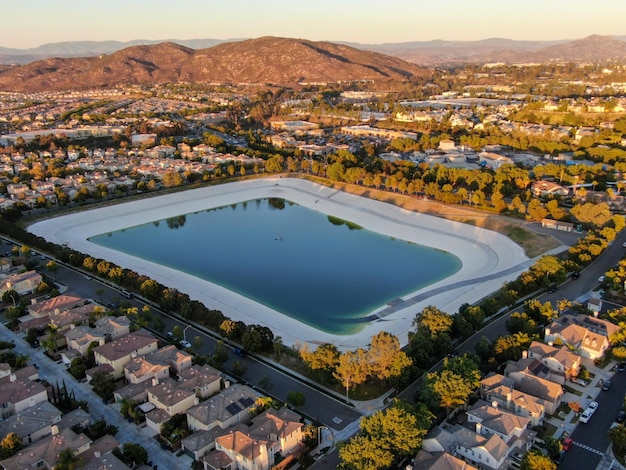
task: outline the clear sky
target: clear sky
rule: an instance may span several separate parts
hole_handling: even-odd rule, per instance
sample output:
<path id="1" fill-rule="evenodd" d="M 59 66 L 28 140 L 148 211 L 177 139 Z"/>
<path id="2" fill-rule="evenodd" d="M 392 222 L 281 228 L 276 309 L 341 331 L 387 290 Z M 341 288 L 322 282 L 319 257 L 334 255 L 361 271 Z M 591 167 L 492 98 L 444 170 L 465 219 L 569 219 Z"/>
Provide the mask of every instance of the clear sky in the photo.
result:
<path id="1" fill-rule="evenodd" d="M 61 41 L 108 40 L 127 41 L 137 39 L 217 39 L 252 38 L 271 35 L 315 40 L 344 41 L 374 44 L 380 43 L 435 40 L 476 40 L 497 37 L 524 40 L 578 39 L 594 34 L 626 36 L 626 0 L 401 0 L 96 0 L 0 0 L 0 47 L 25 48 Z"/>

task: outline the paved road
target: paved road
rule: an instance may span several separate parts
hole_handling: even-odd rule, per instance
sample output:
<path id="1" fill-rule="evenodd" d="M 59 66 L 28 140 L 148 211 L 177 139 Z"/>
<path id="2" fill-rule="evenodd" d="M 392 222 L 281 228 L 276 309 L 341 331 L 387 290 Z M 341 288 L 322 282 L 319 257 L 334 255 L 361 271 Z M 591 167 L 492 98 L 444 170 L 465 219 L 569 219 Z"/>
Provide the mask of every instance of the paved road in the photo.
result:
<path id="1" fill-rule="evenodd" d="M 114 404 L 105 405 L 99 396 L 93 392 L 88 384 L 78 382 L 71 374 L 67 373 L 61 365 L 57 364 L 45 355 L 41 349 L 32 349 L 23 338 L 1 325 L 0 330 L 0 339 L 7 341 L 14 341 L 16 345 L 15 352 L 29 356 L 32 362 L 38 365 L 40 378 L 47 380 L 52 384 L 65 382 L 67 389 L 73 391 L 77 400 L 86 401 L 89 406 L 89 413 L 93 421 L 104 418 L 108 424 L 118 427 L 116 437 L 122 444 L 132 442 L 142 445 L 148 452 L 149 458 L 154 464 L 158 464 L 160 468 L 166 469 L 189 468 L 192 459 L 187 456 L 178 457 L 170 452 L 162 450 L 159 445 L 145 430 L 141 432 L 139 427 L 124 420 L 119 410 L 119 406 Z"/>
<path id="2" fill-rule="evenodd" d="M 574 445 L 566 454 L 558 469 L 570 470 L 587 469 L 595 469 L 599 463 L 602 456 L 609 446 L 608 431 L 623 406 L 626 389 L 626 372 L 617 372 L 611 380 L 612 385 L 609 391 L 600 391 L 596 399 L 600 405 L 588 423 L 580 423 L 570 437 L 574 440 Z M 589 400 L 582 402 L 587 404 Z"/>

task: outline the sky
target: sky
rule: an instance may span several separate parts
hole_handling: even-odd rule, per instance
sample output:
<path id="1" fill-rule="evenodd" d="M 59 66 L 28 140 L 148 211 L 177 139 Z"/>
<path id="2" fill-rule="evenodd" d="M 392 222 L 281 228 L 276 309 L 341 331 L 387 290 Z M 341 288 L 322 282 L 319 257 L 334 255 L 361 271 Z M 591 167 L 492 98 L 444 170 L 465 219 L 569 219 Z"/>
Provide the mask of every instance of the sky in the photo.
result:
<path id="1" fill-rule="evenodd" d="M 519 40 L 549 40 L 578 39 L 594 34 L 619 36 L 626 35 L 626 0 L 620 0 L 478 0 L 188 0 L 0 0 L 0 47 L 25 49 L 49 43 L 69 41 L 106 40 L 128 41 L 139 39 L 235 39 L 273 36 L 370 44 L 433 40 L 437 39 L 470 41 L 496 37 Z"/>

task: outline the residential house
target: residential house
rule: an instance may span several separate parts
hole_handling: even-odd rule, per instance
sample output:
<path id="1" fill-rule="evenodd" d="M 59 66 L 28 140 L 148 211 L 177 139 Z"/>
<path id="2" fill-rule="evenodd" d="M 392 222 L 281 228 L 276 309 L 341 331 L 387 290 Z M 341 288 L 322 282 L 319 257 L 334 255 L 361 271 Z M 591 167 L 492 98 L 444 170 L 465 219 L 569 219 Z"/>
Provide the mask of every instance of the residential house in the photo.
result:
<path id="1" fill-rule="evenodd" d="M 0 378 L 0 407 L 2 418 L 5 419 L 12 415 L 18 414 L 28 408 L 48 400 L 48 396 L 46 388 L 42 385 L 27 378 L 19 378 L 13 373 L 8 376 Z"/>
<path id="2" fill-rule="evenodd" d="M 53 426 L 52 435 L 28 446 L 27 449 L 20 451 L 10 458 L 0 461 L 0 466 L 5 470 L 30 470 L 42 468 L 51 469 L 56 466 L 60 452 L 68 449 L 77 454 L 86 451 L 90 446 L 92 441 L 88 437 L 83 434 L 77 434 L 67 427 L 61 430 Z"/>
<path id="3" fill-rule="evenodd" d="M 275 463 L 275 454 L 277 451 L 277 443 L 267 440 L 253 438 L 239 431 L 233 431 L 216 439 L 216 451 L 225 453 L 231 459 L 234 464 L 234 468 L 242 470 L 269 470 Z"/>
<path id="4" fill-rule="evenodd" d="M 481 400 L 479 400 L 466 412 L 469 426 L 473 425 L 476 433 L 487 436 L 491 434 L 497 434 L 509 447 L 519 449 L 523 452 L 529 451 L 538 433 L 530 429 L 531 423 L 530 418 L 524 417 L 498 407 Z"/>
<path id="5" fill-rule="evenodd" d="M 108 342 L 123 336 L 130 334 L 130 327 L 131 323 L 129 319 L 125 316 L 113 317 L 115 316 L 106 316 L 98 319 L 94 324 L 98 334 L 104 335 L 106 341 Z"/>
<path id="6" fill-rule="evenodd" d="M 63 294 L 41 302 L 37 302 L 34 298 L 30 305 L 27 308 L 28 313 L 34 318 L 40 318 L 45 316 L 49 316 L 50 313 L 56 311 L 61 311 L 73 308 L 82 305 L 86 302 L 86 299 L 70 294 Z"/>
<path id="7" fill-rule="evenodd" d="M 189 428 L 193 431 L 204 430 L 208 430 L 216 426 L 225 429 L 237 423 L 242 422 L 247 423 L 250 418 L 250 412 L 256 406 L 256 402 L 259 397 L 252 389 L 244 385 L 236 384 L 223 390 L 218 394 L 199 404 L 187 410 L 187 416 Z"/>
<path id="8" fill-rule="evenodd" d="M 550 414 L 554 414 L 557 410 L 561 402 L 562 397 L 564 393 L 562 385 L 534 375 L 525 371 L 511 372 L 508 377 L 515 381 L 515 388 L 520 391 L 524 392 L 541 399 L 544 403 L 545 411 Z"/>
<path id="9" fill-rule="evenodd" d="M 407 466 L 405 470 L 474 470 L 477 468 L 454 456 L 446 452 L 428 452 L 423 449 L 419 451 L 412 464 Z"/>
<path id="10" fill-rule="evenodd" d="M 583 314 L 574 315 L 570 314 L 566 314 L 559 317 L 552 322 L 549 327 L 545 328 L 545 341 L 549 344 L 553 344 L 557 340 L 574 349 L 582 356 L 595 360 L 603 356 L 605 351 L 610 345 L 610 337 L 619 330 L 619 327 L 611 322 Z"/>
<path id="11" fill-rule="evenodd" d="M 52 426 L 61 422 L 62 413 L 48 401 L 44 401 L 31 407 L 27 408 L 12 416 L 0 421 L 0 436 L 5 436 L 13 431 L 21 440 L 24 446 L 40 440 L 52 433 Z"/>
<path id="12" fill-rule="evenodd" d="M 471 464 L 483 469 L 504 470 L 510 448 L 502 438 L 496 433 L 488 435 L 479 434 L 458 424 L 449 428 L 435 427 L 423 438 L 422 449 L 428 453 L 441 452 L 447 452 L 463 459 Z"/>
<path id="13" fill-rule="evenodd" d="M 167 421 L 174 415 L 184 413 L 193 406 L 198 404 L 199 400 L 192 390 L 188 390 L 178 386 L 178 382 L 168 378 L 161 383 L 155 384 L 147 390 L 148 401 L 154 405 L 159 410 L 165 411 L 169 417 L 165 417 Z M 146 419 L 147 425 L 160 433 L 160 425 L 165 421 L 162 421 L 163 413 L 155 413 L 152 411 L 147 414 Z M 150 420 L 153 413 L 159 415 L 159 419 L 155 421 Z M 153 383 L 157 382 L 157 378 L 153 378 Z"/>
<path id="14" fill-rule="evenodd" d="M 173 345 L 169 345 L 153 352 L 142 356 L 138 356 L 130 360 L 124 367 L 124 373 L 126 380 L 130 383 L 138 383 L 150 378 L 155 377 L 160 381 L 169 377 L 170 372 L 178 374 L 191 368 L 192 364 L 192 355 L 184 351 L 180 350 Z"/>
<path id="15" fill-rule="evenodd" d="M 278 442 L 278 450 L 284 458 L 285 457 L 302 447 L 303 436 L 302 429 L 304 425 L 301 421 L 301 416 L 285 407 L 278 410 L 270 408 L 253 419 L 249 431 L 249 435 L 256 438 Z"/>
<path id="16" fill-rule="evenodd" d="M 151 334 L 144 330 L 139 330 L 126 336 L 121 337 L 109 343 L 94 348 L 94 356 L 96 364 L 101 365 L 107 365 L 111 367 L 113 377 L 120 378 L 124 375 L 124 366 L 134 357 L 147 354 L 156 350 L 158 346 L 157 339 Z"/>
<path id="17" fill-rule="evenodd" d="M 64 334 L 68 350 L 61 353 L 66 364 L 70 364 L 72 359 L 79 356 L 85 356 L 88 352 L 89 348 L 92 344 L 96 344 L 98 346 L 104 345 L 106 341 L 104 335 L 100 335 L 96 333 L 96 330 L 88 326 L 78 326 L 72 325 L 68 331 Z M 76 352 L 73 354 L 69 353 L 69 351 Z"/>
<path id="18" fill-rule="evenodd" d="M 10 275 L 0 282 L 0 295 L 2 295 L 6 292 L 12 290 L 16 292 L 20 295 L 26 295 L 35 292 L 43 280 L 42 276 L 35 270 Z"/>
<path id="19" fill-rule="evenodd" d="M 202 366 L 194 365 L 190 368 L 182 371 L 177 374 L 181 382 L 180 386 L 194 391 L 197 397 L 203 400 L 208 398 L 219 392 L 221 388 L 221 373 L 217 370 L 210 366 L 206 365 Z"/>
<path id="20" fill-rule="evenodd" d="M 531 190 L 534 195 L 538 197 L 557 196 L 566 196 L 570 193 L 568 189 L 554 182 L 544 180 L 540 180 L 533 183 L 531 187 Z"/>
<path id="21" fill-rule="evenodd" d="M 502 408 L 513 412 L 521 416 L 527 417 L 531 420 L 532 426 L 537 426 L 543 423 L 546 411 L 546 407 L 544 400 L 513 388 L 514 382 L 511 378 L 506 377 L 500 374 L 493 374 L 481 380 L 480 389 L 481 398 L 489 403 L 496 404 Z"/>
<path id="22" fill-rule="evenodd" d="M 529 347 L 528 352 L 528 357 L 539 360 L 543 364 L 551 370 L 563 375 L 565 379 L 569 379 L 578 375 L 581 363 L 581 357 L 575 354 L 565 347 L 557 347 L 536 341 L 533 341 Z"/>

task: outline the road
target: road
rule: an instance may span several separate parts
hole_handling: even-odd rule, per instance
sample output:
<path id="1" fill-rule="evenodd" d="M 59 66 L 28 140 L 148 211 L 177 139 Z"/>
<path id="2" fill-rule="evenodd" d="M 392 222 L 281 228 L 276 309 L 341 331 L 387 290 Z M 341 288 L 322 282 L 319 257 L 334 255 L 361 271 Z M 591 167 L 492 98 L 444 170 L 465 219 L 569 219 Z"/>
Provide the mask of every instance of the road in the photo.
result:
<path id="1" fill-rule="evenodd" d="M 128 423 L 122 416 L 119 410 L 119 406 L 115 404 L 105 405 L 100 397 L 92 391 L 90 386 L 86 383 L 80 383 L 70 374 L 64 371 L 63 367 L 53 361 L 44 354 L 43 350 L 31 348 L 24 339 L 4 326 L 0 326 L 0 340 L 16 342 L 15 352 L 30 357 L 30 362 L 38 365 L 40 378 L 48 381 L 53 384 L 65 382 L 69 391 L 73 391 L 77 400 L 87 402 L 92 422 L 104 418 L 108 424 L 118 427 L 118 431 L 115 436 L 122 444 L 131 442 L 138 443 L 148 451 L 149 459 L 162 468 L 176 469 L 181 467 L 181 463 L 187 461 L 191 462 L 191 458 L 186 456 L 180 457 L 161 449 L 159 443 L 149 436 L 141 431 L 137 425 Z"/>
<path id="2" fill-rule="evenodd" d="M 621 246 L 626 240 L 626 231 L 622 231 L 614 242 L 589 266 L 582 271 L 579 279 L 571 279 L 559 287 L 556 292 L 542 294 L 536 298 L 542 302 L 551 301 L 554 307 L 559 300 L 566 299 L 573 301 L 587 294 L 595 288 L 599 287 L 598 278 L 619 261 L 626 253 L 626 248 Z M 476 344 L 484 337 L 493 340 L 500 336 L 507 335 L 506 322 L 512 312 L 520 309 L 508 312 L 487 325 L 456 348 L 460 354 L 468 353 L 474 353 Z M 413 402 L 416 392 L 420 389 L 422 382 L 420 378 L 398 394 L 397 398 Z M 441 360 L 430 370 L 437 370 L 442 366 Z"/>
<path id="3" fill-rule="evenodd" d="M 607 391 L 601 391 L 595 400 L 600 404 L 598 408 L 588 423 L 580 423 L 570 437 L 574 440 L 574 444 L 566 454 L 559 466 L 562 470 L 595 469 L 599 463 L 602 455 L 609 447 L 608 431 L 624 403 L 624 394 L 626 390 L 626 372 L 617 372 L 611 380 L 613 386 Z"/>

